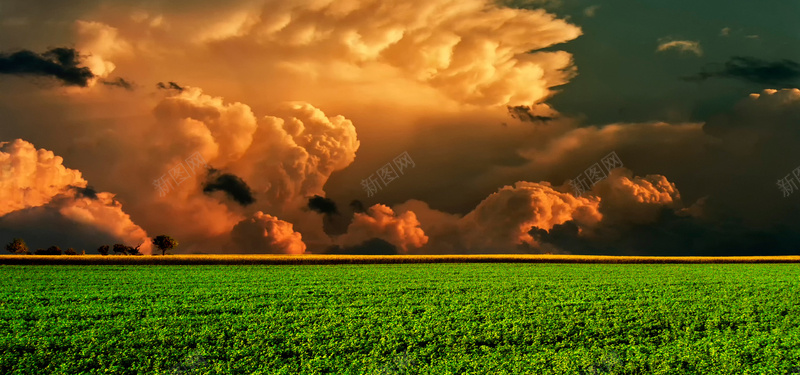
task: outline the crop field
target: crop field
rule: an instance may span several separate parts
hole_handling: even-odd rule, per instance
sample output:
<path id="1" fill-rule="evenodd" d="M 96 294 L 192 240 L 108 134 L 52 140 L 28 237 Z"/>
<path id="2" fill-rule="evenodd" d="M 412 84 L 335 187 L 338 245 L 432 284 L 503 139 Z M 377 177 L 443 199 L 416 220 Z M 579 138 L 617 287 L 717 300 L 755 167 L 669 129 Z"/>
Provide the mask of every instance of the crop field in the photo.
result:
<path id="1" fill-rule="evenodd" d="M 800 267 L 795 264 L 522 264 L 498 263 L 444 264 L 305 265 L 168 265 L 0 266 L 0 374 L 507 374 L 800 374 Z"/>

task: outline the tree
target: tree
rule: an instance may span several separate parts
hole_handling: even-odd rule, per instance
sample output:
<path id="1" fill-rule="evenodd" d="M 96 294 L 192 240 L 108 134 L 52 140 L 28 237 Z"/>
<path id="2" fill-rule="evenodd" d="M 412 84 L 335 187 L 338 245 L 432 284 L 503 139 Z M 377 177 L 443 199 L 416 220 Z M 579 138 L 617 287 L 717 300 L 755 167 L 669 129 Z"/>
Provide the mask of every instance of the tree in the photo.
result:
<path id="1" fill-rule="evenodd" d="M 121 244 L 117 243 L 119 244 L 114 244 L 112 249 L 115 255 L 121 253 L 124 255 L 125 254 L 126 254 L 127 247 L 123 244 Z"/>
<path id="2" fill-rule="evenodd" d="M 97 249 L 98 253 L 104 256 L 107 256 L 109 252 L 109 245 L 102 245 Z"/>
<path id="3" fill-rule="evenodd" d="M 66 249 L 64 252 L 65 255 L 77 255 L 77 253 L 75 249 L 70 247 L 71 248 Z"/>
<path id="4" fill-rule="evenodd" d="M 140 247 L 143 243 L 135 247 L 126 246 L 126 252 L 130 255 L 143 255 L 140 251 L 139 249 Z"/>
<path id="5" fill-rule="evenodd" d="M 62 254 L 62 250 L 57 246 L 52 246 L 47 249 L 38 249 L 33 253 L 36 255 L 60 255 Z"/>
<path id="6" fill-rule="evenodd" d="M 172 238 L 166 235 L 159 235 L 152 239 L 152 244 L 158 248 L 158 249 L 162 251 L 162 256 L 165 255 L 166 251 L 170 250 L 178 246 L 178 242 Z"/>
<path id="7" fill-rule="evenodd" d="M 6 245 L 5 249 L 13 254 L 24 254 L 29 253 L 27 245 L 22 238 L 14 238 L 11 243 Z"/>

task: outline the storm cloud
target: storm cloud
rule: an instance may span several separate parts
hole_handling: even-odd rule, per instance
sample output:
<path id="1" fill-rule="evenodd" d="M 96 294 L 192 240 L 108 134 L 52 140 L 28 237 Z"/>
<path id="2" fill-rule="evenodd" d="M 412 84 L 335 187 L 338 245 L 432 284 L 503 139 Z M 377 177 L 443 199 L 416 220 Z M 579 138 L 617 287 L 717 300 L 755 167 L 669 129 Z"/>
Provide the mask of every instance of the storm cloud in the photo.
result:
<path id="1" fill-rule="evenodd" d="M 236 202 L 243 206 L 250 205 L 256 201 L 249 186 L 245 183 L 243 179 L 235 175 L 228 173 L 224 173 L 211 167 L 206 181 L 203 185 L 203 192 L 209 194 L 217 191 L 221 191 Z"/>
<path id="2" fill-rule="evenodd" d="M 308 203 L 308 208 L 313 211 L 327 215 L 335 215 L 339 213 L 336 203 L 332 200 L 318 195 L 314 195 L 313 197 L 309 198 Z"/>
<path id="3" fill-rule="evenodd" d="M 59 47 L 51 49 L 40 54 L 27 50 L 22 50 L 10 53 L 0 53 L 0 74 L 12 75 L 50 77 L 57 79 L 64 85 L 86 87 L 95 76 L 89 68 L 81 66 L 81 57 L 76 49 Z"/>
<path id="4" fill-rule="evenodd" d="M 792 60 L 786 59 L 773 61 L 769 61 L 753 57 L 739 56 L 732 57 L 719 68 L 719 64 L 710 64 L 707 69 L 693 76 L 685 77 L 683 79 L 689 81 L 704 81 L 713 78 L 731 78 L 764 85 L 775 85 L 784 86 L 798 83 L 798 78 L 800 78 L 800 64 Z"/>

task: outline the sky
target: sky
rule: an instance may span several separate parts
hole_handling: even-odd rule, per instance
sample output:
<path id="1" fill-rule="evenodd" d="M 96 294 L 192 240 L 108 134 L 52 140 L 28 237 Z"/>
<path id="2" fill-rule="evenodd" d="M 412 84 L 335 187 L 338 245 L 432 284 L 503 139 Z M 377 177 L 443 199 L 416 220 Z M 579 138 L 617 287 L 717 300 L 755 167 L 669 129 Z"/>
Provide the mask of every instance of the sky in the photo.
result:
<path id="1" fill-rule="evenodd" d="M 706 1 L 460 0 L 340 0 L 128 1 L 80 0 L 61 5 L 42 1 L 0 0 L 0 243 L 22 236 L 32 249 L 56 245 L 93 251 L 102 244 L 125 243 L 151 253 L 150 238 L 166 233 L 179 241 L 176 253 L 363 254 L 432 254 L 527 253 L 638 255 L 758 255 L 797 254 L 800 224 L 800 33 L 794 18 L 800 11 L 800 0 L 749 2 Z"/>

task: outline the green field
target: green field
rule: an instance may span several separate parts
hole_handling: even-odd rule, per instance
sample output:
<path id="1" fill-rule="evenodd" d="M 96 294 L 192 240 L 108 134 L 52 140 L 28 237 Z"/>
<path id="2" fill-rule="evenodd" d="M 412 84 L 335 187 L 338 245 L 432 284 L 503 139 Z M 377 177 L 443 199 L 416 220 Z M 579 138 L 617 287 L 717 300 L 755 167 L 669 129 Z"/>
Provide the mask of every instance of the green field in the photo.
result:
<path id="1" fill-rule="evenodd" d="M 254 266 L 0 266 L 0 374 L 249 374 L 253 373 L 448 374 L 520 373 L 545 374 L 782 374 L 800 372 L 800 268 L 795 264 L 620 265 L 616 264 L 385 264 L 381 265 Z"/>

